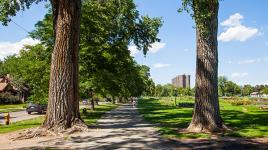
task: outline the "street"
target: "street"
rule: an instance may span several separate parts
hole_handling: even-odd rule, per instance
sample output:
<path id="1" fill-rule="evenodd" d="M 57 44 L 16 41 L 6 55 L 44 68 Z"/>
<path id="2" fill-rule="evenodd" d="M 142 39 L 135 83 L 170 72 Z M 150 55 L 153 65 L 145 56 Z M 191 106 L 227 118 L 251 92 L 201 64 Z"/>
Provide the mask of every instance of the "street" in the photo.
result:
<path id="1" fill-rule="evenodd" d="M 26 113 L 28 112 L 24 111 L 20 111 L 16 112 L 10 112 L 10 119 L 11 123 L 24 120 L 35 118 L 41 116 L 45 115 L 43 114 L 33 113 L 30 115 Z M 4 124 L 5 123 L 5 119 L 3 118 L 5 113 L 1 113 L 0 116 L 0 124 Z"/>

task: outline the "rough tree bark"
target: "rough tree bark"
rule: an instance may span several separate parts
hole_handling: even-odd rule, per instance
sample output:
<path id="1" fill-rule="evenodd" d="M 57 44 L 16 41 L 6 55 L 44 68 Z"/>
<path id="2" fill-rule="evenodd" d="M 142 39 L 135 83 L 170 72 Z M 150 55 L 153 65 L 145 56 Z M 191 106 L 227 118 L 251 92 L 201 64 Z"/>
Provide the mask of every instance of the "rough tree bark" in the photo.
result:
<path id="1" fill-rule="evenodd" d="M 45 120 L 43 124 L 44 128 L 54 131 L 61 131 L 70 128 L 75 125 L 80 125 L 84 124 L 80 117 L 79 108 L 78 81 L 78 62 L 79 44 L 80 26 L 81 4 L 81 0 L 50 0 L 52 7 L 53 14 L 54 32 L 54 36 L 55 40 L 53 53 L 52 54 L 51 71 L 50 76 L 49 95 L 48 108 Z"/>
<path id="2" fill-rule="evenodd" d="M 219 131 L 224 128 L 223 122 L 220 116 L 220 112 L 218 96 L 218 43 L 217 39 L 218 25 L 218 9 L 219 7 L 218 0 L 213 0 L 211 1 L 206 1 L 205 6 L 210 14 L 206 20 L 199 20 L 195 19 L 196 23 L 196 33 L 197 55 L 196 82 L 195 105 L 192 120 L 188 128 L 188 131 L 195 132 L 215 132 Z M 194 2 L 193 5 L 195 14 L 201 12 L 195 12 L 196 11 L 200 11 L 200 5 Z M 204 8 L 204 2 L 202 7 Z"/>

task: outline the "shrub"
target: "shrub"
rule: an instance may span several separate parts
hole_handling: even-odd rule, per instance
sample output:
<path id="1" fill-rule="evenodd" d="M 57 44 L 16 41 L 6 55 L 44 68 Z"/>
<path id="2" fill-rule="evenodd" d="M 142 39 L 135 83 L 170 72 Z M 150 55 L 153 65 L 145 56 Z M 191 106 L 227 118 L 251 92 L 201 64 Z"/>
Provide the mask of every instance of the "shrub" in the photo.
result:
<path id="1" fill-rule="evenodd" d="M 7 92 L 2 92 L 4 93 L 0 93 L 0 104 L 14 104 L 21 103 L 21 101 L 20 101 L 18 96 L 12 95 L 11 93 Z"/>
<path id="2" fill-rule="evenodd" d="M 243 100 L 239 99 L 235 99 L 237 100 L 230 100 L 231 105 L 237 106 L 242 105 L 249 105 L 253 102 L 247 99 L 241 99 Z"/>

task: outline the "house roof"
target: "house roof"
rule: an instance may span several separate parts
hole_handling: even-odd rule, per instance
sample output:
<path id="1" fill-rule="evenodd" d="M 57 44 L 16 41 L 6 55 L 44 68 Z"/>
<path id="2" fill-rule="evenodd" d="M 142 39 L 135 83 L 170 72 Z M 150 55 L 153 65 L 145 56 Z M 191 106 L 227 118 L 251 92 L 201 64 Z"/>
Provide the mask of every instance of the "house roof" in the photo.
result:
<path id="1" fill-rule="evenodd" d="M 258 92 L 252 92 L 251 95 L 258 95 L 260 93 Z"/>
<path id="2" fill-rule="evenodd" d="M 8 83 L 0 83 L 0 92 L 4 91 L 5 89 L 8 85 Z"/>

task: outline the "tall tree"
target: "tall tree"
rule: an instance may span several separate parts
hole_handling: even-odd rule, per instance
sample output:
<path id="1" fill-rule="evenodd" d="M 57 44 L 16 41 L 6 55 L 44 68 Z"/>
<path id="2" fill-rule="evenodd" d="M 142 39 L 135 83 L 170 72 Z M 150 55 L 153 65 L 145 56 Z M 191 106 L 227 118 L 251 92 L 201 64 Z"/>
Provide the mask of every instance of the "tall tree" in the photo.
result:
<path id="1" fill-rule="evenodd" d="M 196 74 L 196 82 L 195 105 L 192 120 L 188 128 L 189 131 L 196 132 L 212 132 L 221 130 L 224 126 L 223 121 L 220 116 L 220 112 L 218 96 L 218 43 L 217 39 L 218 25 L 218 12 L 219 4 L 218 0 L 182 0 L 182 6 L 183 6 L 181 10 L 186 10 L 188 13 L 191 9 L 193 11 L 192 15 L 195 21 L 196 27 L 196 45 L 197 51 Z"/>
<path id="2" fill-rule="evenodd" d="M 43 125 L 46 129 L 49 129 L 56 132 L 70 128 L 74 125 L 82 123 L 79 112 L 78 82 L 78 56 L 79 44 L 80 26 L 81 4 L 81 0 L 50 0 L 50 2 L 52 7 L 53 19 L 54 43 L 54 47 L 52 55 L 51 64 L 50 80 L 49 89 L 49 97 L 48 108 L 46 118 Z M 0 20 L 6 25 L 11 20 L 10 17 L 15 16 L 17 11 L 23 10 L 30 7 L 31 4 L 36 2 L 37 3 L 43 0 L 2 0 L 0 5 Z"/>
<path id="3" fill-rule="evenodd" d="M 46 118 L 43 124 L 45 128 L 56 130 L 63 130 L 72 127 L 73 125 L 82 123 L 79 112 L 79 108 L 78 73 L 78 56 L 79 50 L 80 28 L 81 4 L 81 0 L 51 0 L 53 18 L 54 44 L 54 49 L 52 55 L 50 76 L 49 95 L 48 108 Z"/>
<path id="4" fill-rule="evenodd" d="M 220 76 L 218 79 L 218 80 L 219 93 L 221 93 L 221 96 L 226 96 L 226 85 L 228 80 L 227 77 L 223 76 Z"/>

